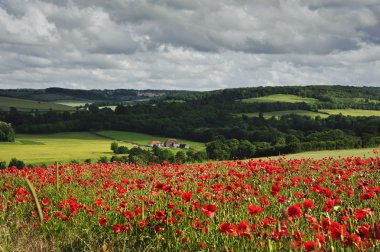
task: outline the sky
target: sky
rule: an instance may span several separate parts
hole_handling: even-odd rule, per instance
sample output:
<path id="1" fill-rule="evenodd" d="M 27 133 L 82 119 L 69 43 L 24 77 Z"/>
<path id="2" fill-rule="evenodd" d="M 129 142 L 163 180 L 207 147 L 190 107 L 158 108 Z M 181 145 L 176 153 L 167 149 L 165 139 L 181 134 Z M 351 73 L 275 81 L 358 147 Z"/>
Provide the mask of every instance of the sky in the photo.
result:
<path id="1" fill-rule="evenodd" d="M 59 87 L 79 89 L 153 89 L 206 90 L 241 87 L 293 85 L 337 85 L 380 86 L 380 0 L 374 0 L 85 0 L 0 0 L 0 88 L 36 88 Z"/>

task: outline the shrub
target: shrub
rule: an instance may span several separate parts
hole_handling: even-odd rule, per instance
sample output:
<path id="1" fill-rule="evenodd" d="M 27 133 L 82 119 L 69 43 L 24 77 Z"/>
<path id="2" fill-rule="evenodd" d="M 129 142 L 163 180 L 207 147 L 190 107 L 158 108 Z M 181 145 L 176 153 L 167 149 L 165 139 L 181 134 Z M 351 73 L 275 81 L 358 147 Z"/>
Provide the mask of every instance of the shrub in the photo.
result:
<path id="1" fill-rule="evenodd" d="M 1 161 L 0 164 L 0 170 L 7 168 L 6 163 L 5 161 Z"/>
<path id="2" fill-rule="evenodd" d="M 15 159 L 17 158 L 12 158 L 10 162 L 9 163 L 8 167 L 12 167 L 13 166 L 19 169 L 22 169 L 25 165 L 25 163 L 21 160 Z"/>
<path id="3" fill-rule="evenodd" d="M 100 157 L 100 159 L 98 161 L 98 163 L 108 163 L 109 161 L 108 157 L 104 156 Z"/>

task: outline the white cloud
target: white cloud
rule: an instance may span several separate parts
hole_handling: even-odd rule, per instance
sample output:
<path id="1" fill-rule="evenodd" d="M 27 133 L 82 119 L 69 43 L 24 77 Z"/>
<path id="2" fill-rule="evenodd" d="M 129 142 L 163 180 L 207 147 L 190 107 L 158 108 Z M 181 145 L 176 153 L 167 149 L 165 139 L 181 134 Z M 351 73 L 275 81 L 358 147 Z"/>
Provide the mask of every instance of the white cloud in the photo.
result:
<path id="1" fill-rule="evenodd" d="M 5 0 L 0 3 L 0 88 L 57 86 L 83 88 L 127 88 L 188 89 L 206 90 L 229 87 L 265 85 L 345 84 L 360 85 L 380 85 L 377 68 L 380 60 L 380 3 L 376 0 L 349 0 L 345 1 L 331 0 L 269 0 L 263 1 L 223 0 L 219 1 L 183 0 L 62 0 L 58 1 L 36 0 Z"/>

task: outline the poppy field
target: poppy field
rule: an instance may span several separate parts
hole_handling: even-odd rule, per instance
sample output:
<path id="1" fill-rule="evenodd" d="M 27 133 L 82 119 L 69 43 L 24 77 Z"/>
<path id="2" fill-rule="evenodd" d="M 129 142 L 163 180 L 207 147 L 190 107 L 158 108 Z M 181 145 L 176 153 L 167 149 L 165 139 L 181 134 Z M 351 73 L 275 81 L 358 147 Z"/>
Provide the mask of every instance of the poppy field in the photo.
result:
<path id="1" fill-rule="evenodd" d="M 287 159 L 283 157 L 278 159 L 221 162 L 201 164 L 155 164 L 147 165 L 116 163 L 54 165 L 46 168 L 22 169 L 9 168 L 1 171 L 0 184 L 0 245 L 1 251 L 198 251 L 340 251 L 380 251 L 380 157 L 362 158 Z"/>

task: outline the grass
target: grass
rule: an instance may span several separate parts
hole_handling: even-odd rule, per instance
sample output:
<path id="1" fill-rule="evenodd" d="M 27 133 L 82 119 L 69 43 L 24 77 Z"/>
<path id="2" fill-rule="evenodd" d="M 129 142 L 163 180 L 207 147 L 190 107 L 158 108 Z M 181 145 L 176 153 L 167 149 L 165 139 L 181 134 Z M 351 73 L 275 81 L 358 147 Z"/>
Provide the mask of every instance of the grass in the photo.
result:
<path id="1" fill-rule="evenodd" d="M 286 155 L 286 157 L 291 158 L 305 158 L 322 159 L 328 157 L 338 158 L 345 157 L 373 157 L 378 156 L 372 150 L 376 150 L 380 152 L 380 148 L 378 147 L 376 148 L 372 148 L 354 149 L 336 150 L 314 151 L 291 154 Z"/>
<path id="2" fill-rule="evenodd" d="M 108 108 L 114 111 L 115 111 L 115 110 L 117 106 L 118 105 L 110 105 L 106 106 L 103 106 L 99 107 L 99 109 Z"/>
<path id="3" fill-rule="evenodd" d="M 303 102 L 313 104 L 317 102 L 318 102 L 318 100 L 313 98 L 301 97 L 301 96 L 286 94 L 273 94 L 275 95 L 271 95 L 265 96 L 252 98 L 242 99 L 241 101 L 245 103 L 265 103 L 282 102 L 295 103 L 299 103 Z"/>
<path id="4" fill-rule="evenodd" d="M 169 137 L 155 136 L 151 135 L 142 133 L 131 132 L 117 131 L 101 131 L 96 133 L 102 136 L 117 140 L 140 145 L 146 145 L 151 141 L 159 141 L 163 142 L 167 140 L 168 138 Z M 204 149 L 205 145 L 203 143 L 192 141 L 181 139 L 176 139 L 181 143 L 188 144 L 190 148 L 192 148 L 198 150 Z"/>
<path id="5" fill-rule="evenodd" d="M 60 104 L 52 103 L 48 102 L 44 102 L 29 100 L 14 98 L 4 97 L 0 97 L 0 110 L 9 111 L 10 108 L 13 107 L 17 108 L 19 111 L 23 111 L 28 112 L 32 110 L 47 111 L 51 110 L 50 109 L 58 111 L 74 111 L 74 108 L 72 107 Z"/>
<path id="6" fill-rule="evenodd" d="M 345 116 L 380 116 L 380 111 L 378 110 L 369 110 L 351 109 L 324 109 L 318 111 L 326 113 L 330 115 L 336 115 L 341 114 Z"/>
<path id="7" fill-rule="evenodd" d="M 96 162 L 101 156 L 111 157 L 113 154 L 110 147 L 112 140 L 97 136 L 93 134 L 84 132 L 78 132 L 76 133 L 39 134 L 28 135 L 30 134 L 18 134 L 14 143 L 0 143 L 0 160 L 9 162 L 11 158 L 16 158 L 22 160 L 27 164 L 39 164 L 43 163 L 47 164 L 51 164 L 56 161 L 69 163 L 72 160 L 83 161 L 89 158 Z M 132 144 L 122 144 L 132 148 Z"/>
<path id="8" fill-rule="evenodd" d="M 321 113 L 311 111 L 303 110 L 288 110 L 284 111 L 279 111 L 267 112 L 263 112 L 263 114 L 264 118 L 268 119 L 274 116 L 275 117 L 280 117 L 284 115 L 296 114 L 302 116 L 307 116 L 315 118 L 315 117 L 320 116 L 321 118 L 325 118 L 329 116 L 329 115 Z M 259 113 L 258 112 L 256 113 L 247 113 L 235 114 L 238 116 L 245 115 L 249 117 L 259 117 Z"/>

